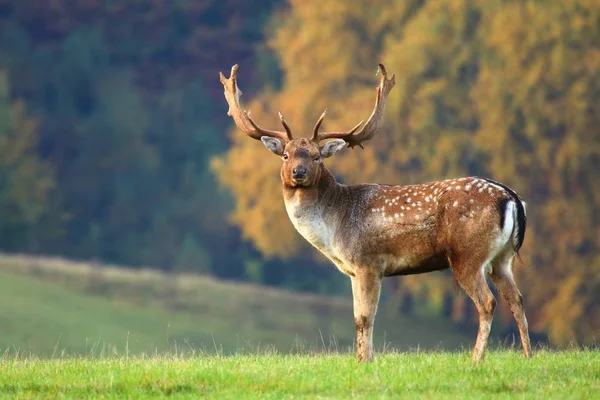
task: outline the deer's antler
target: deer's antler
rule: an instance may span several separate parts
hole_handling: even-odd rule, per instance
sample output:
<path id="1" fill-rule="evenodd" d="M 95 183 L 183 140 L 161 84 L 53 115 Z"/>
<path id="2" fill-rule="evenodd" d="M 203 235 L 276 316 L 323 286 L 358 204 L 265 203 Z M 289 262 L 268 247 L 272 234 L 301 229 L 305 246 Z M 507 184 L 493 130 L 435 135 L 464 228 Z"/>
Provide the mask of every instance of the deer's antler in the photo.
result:
<path id="1" fill-rule="evenodd" d="M 345 132 L 327 132 L 319 133 L 318 130 L 326 114 L 325 110 L 317 122 L 314 129 L 312 140 L 317 143 L 323 140 L 333 138 L 340 138 L 346 141 L 351 148 L 358 145 L 363 149 L 362 142 L 371 139 L 378 130 L 382 121 L 383 113 L 388 94 L 395 84 L 395 74 L 392 74 L 392 77 L 388 79 L 386 70 L 384 65 L 380 62 L 378 71 L 381 75 L 380 82 L 376 89 L 377 93 L 374 110 L 364 126 L 357 132 L 356 131 L 362 126 L 362 121 L 349 131 Z"/>
<path id="2" fill-rule="evenodd" d="M 280 131 L 274 131 L 261 128 L 250 116 L 249 111 L 243 111 L 240 106 L 240 98 L 242 92 L 237 85 L 237 74 L 239 67 L 237 64 L 232 67 L 230 77 L 226 78 L 220 71 L 220 80 L 224 87 L 224 91 L 225 97 L 229 106 L 228 115 L 232 117 L 237 127 L 243 132 L 253 139 L 260 140 L 262 136 L 267 136 L 277 138 L 285 142 L 293 140 L 292 133 L 282 114 L 278 113 L 286 132 Z"/>

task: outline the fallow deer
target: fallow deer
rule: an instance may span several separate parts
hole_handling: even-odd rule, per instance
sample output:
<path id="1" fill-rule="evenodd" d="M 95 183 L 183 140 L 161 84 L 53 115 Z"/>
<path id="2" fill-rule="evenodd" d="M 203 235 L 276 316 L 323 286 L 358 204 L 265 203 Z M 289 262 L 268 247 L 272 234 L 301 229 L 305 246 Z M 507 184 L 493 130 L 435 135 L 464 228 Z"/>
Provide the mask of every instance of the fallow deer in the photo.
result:
<path id="1" fill-rule="evenodd" d="M 282 159 L 281 176 L 285 207 L 293 225 L 302 236 L 335 264 L 340 271 L 350 277 L 352 286 L 357 358 L 359 362 L 371 361 L 373 357 L 372 333 L 383 277 L 424 273 L 450 268 L 457 282 L 474 302 L 479 313 L 479 329 L 472 355 L 474 361 L 480 361 L 485 353 L 496 303 L 485 278 L 490 277 L 509 305 L 519 328 L 524 355 L 529 359 L 531 352 L 527 321 L 523 306 L 523 299 L 513 277 L 513 261 L 523 243 L 526 226 L 525 202 L 509 187 L 486 178 L 468 177 L 404 186 L 377 184 L 346 185 L 338 183 L 322 162 L 347 146 L 353 148 L 372 138 L 380 127 L 387 97 L 395 82 L 395 74 L 388 78 L 384 64 L 379 64 L 380 81 L 377 87 L 374 110 L 365 124 L 360 123 L 347 132 L 318 132 L 326 112 L 316 122 L 311 139 L 295 139 L 283 116 L 279 114 L 285 132 L 262 129 L 241 107 L 239 99 L 242 94 L 237 85 L 237 65 L 233 65 L 229 79 L 220 72 L 220 78 L 229 108 L 228 112 L 239 129 L 253 139 L 261 140 L 268 149 Z M 325 139 L 334 139 L 321 144 Z"/>

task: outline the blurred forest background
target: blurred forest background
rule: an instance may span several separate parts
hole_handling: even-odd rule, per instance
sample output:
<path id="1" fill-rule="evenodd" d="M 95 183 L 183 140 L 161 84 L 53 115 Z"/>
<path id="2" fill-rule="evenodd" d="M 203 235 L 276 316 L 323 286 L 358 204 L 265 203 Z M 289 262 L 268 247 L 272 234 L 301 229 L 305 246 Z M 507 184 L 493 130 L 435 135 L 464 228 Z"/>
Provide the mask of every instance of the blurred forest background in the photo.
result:
<path id="1" fill-rule="evenodd" d="M 307 135 L 323 108 L 329 109 L 326 129 L 348 129 L 371 112 L 378 61 L 397 76 L 397 84 L 389 99 L 382 131 L 361 150 L 346 151 L 327 165 L 345 183 L 373 182 L 407 184 L 466 175 L 480 175 L 499 180 L 517 190 L 528 202 L 528 233 L 516 269 L 532 330 L 547 333 L 552 343 L 561 346 L 574 340 L 587 345 L 600 337 L 600 4 L 597 0 L 534 1 L 498 0 L 363 0 L 351 1 L 216 0 L 178 1 L 152 0 L 0 0 L 0 251 L 57 256 L 175 272 L 189 272 L 299 291 L 329 294 L 347 293 L 348 282 L 296 234 L 284 211 L 278 172 L 280 161 L 255 142 L 233 129 L 217 74 L 238 62 L 245 105 L 264 127 L 278 127 L 276 112 L 281 110 L 297 135 Z M 417 309 L 452 321 L 475 322 L 469 299 L 454 293 L 448 272 L 394 279 L 394 292 L 384 300 L 397 305 L 398 313 L 413 313 Z M 503 307 L 497 320 L 511 324 L 510 313 Z"/>

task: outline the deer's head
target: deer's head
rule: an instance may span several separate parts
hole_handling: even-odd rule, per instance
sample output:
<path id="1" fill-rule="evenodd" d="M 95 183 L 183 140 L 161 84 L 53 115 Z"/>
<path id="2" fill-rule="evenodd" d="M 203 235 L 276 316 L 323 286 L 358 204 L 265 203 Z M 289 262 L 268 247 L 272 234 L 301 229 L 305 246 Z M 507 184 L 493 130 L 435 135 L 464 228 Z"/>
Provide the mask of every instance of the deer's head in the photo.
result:
<path id="1" fill-rule="evenodd" d="M 318 182 L 323 166 L 323 159 L 331 156 L 340 150 L 346 147 L 347 143 L 341 139 L 337 139 L 326 143 L 322 146 L 310 140 L 304 138 L 298 139 L 294 139 L 284 142 L 277 138 L 263 136 L 261 140 L 270 151 L 281 157 L 283 163 L 281 169 L 281 177 L 284 184 L 290 187 L 311 186 Z"/>
<path id="2" fill-rule="evenodd" d="M 238 128 L 252 138 L 260 141 L 273 153 L 282 158 L 283 162 L 281 170 L 281 175 L 284 185 L 294 187 L 305 187 L 314 185 L 318 180 L 324 167 L 322 160 L 331 156 L 347 146 L 351 147 L 358 146 L 362 148 L 362 142 L 371 139 L 379 128 L 388 94 L 395 84 L 395 75 L 388 79 L 386 70 L 383 64 L 379 64 L 380 82 L 377 88 L 377 95 L 374 109 L 367 122 L 363 126 L 362 121 L 349 131 L 345 132 L 318 132 L 326 114 L 325 110 L 315 125 L 311 139 L 302 138 L 294 139 L 292 132 L 283 115 L 279 112 L 280 119 L 285 131 L 275 131 L 262 128 L 250 117 L 249 112 L 242 111 L 239 100 L 242 93 L 237 84 L 237 73 L 239 68 L 237 64 L 232 67 L 230 77 L 226 78 L 221 72 L 220 79 L 224 87 L 224 93 L 229 106 L 228 114 L 233 118 Z M 322 144 L 326 139 L 333 139 Z"/>

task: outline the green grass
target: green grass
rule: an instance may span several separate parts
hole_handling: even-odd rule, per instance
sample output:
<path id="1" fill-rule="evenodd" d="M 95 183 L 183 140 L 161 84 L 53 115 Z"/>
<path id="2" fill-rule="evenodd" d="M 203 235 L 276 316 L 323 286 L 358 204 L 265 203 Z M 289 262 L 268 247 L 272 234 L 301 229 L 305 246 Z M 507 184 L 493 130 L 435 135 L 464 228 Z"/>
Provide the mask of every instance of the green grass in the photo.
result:
<path id="1" fill-rule="evenodd" d="M 600 352 L 591 350 L 576 350 L 560 352 L 540 351 L 529 361 L 516 351 L 491 351 L 482 365 L 473 365 L 468 352 L 444 352 L 435 350 L 471 348 L 475 335 L 465 335 L 444 319 L 402 316 L 381 308 L 376 323 L 376 346 L 379 352 L 374 363 L 360 366 L 348 351 L 354 336 L 351 299 L 292 293 L 246 284 L 228 283 L 193 275 L 166 275 L 148 270 L 134 271 L 62 260 L 9 256 L 0 256 L 0 342 L 5 351 L 0 356 L 0 398 L 143 398 L 171 396 L 182 398 L 473 398 L 595 398 L 600 391 Z M 401 353 L 389 350 L 416 348 L 434 350 Z"/>
<path id="2" fill-rule="evenodd" d="M 4 358 L 0 363 L 0 393 L 13 398 L 146 398 L 170 395 L 180 398 L 256 398 L 265 399 L 296 398 L 507 398 L 567 399 L 596 398 L 600 392 L 600 352 L 579 350 L 556 353 L 539 351 L 532 360 L 525 360 L 518 351 L 490 352 L 482 365 L 473 365 L 469 353 L 390 353 L 377 356 L 373 364 L 357 364 L 351 355 L 295 355 L 257 354 L 253 355 L 184 357 L 166 356 L 155 358 L 62 359 L 44 360 Z"/>
<path id="3" fill-rule="evenodd" d="M 83 355 L 89 357 L 150 354 L 176 351 L 214 353 L 216 349 L 224 354 L 272 348 L 284 353 L 329 349 L 345 351 L 352 346 L 354 335 L 351 298 L 319 296 L 293 293 L 247 284 L 228 283 L 201 276 L 185 275 L 169 276 L 148 270 L 134 271 L 62 260 L 12 256 L 1 256 L 0 263 L 0 350 L 8 350 L 11 354 L 34 355 L 41 357 Z M 411 349 L 453 349 L 470 348 L 475 335 L 464 335 L 451 322 L 438 318 L 419 318 L 400 315 L 382 308 L 377 317 L 375 343 L 380 348 Z"/>

